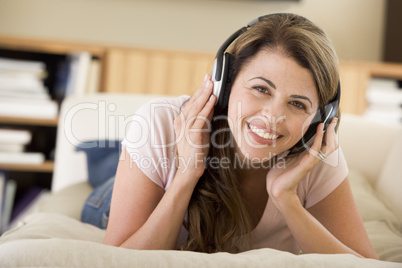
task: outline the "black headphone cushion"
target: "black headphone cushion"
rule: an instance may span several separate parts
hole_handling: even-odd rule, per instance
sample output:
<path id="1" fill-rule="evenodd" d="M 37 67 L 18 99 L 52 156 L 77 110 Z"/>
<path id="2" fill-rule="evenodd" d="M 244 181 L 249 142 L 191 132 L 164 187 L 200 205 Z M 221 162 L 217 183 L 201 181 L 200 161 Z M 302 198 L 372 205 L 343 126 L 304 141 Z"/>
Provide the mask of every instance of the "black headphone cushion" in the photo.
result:
<path id="1" fill-rule="evenodd" d="M 231 89 L 234 81 L 233 73 L 234 71 L 233 66 L 235 57 L 229 53 L 225 53 L 224 56 L 224 61 L 225 63 L 223 67 L 223 70 L 222 75 L 223 73 L 222 81 L 223 81 L 221 90 L 219 98 L 219 102 L 218 104 L 221 109 L 226 109 L 228 106 Z"/>

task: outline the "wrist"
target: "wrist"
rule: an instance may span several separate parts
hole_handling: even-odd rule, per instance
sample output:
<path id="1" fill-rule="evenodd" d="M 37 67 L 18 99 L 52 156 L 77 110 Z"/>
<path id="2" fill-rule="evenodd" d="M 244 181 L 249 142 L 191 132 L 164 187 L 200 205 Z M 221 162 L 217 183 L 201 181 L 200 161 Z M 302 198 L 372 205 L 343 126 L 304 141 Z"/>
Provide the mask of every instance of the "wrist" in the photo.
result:
<path id="1" fill-rule="evenodd" d="M 193 190 L 198 182 L 201 176 L 202 176 L 202 172 L 200 175 L 198 172 L 193 172 L 190 170 L 177 169 L 174 180 L 172 181 L 184 187 L 188 187 L 192 189 Z"/>
<path id="2" fill-rule="evenodd" d="M 203 174 L 205 170 L 205 159 L 204 154 L 199 153 L 195 153 L 193 157 L 183 157 L 177 156 L 176 161 L 176 174 L 181 176 L 182 177 L 187 177 L 188 180 L 196 180 L 198 183 L 198 180 Z"/>
<path id="3" fill-rule="evenodd" d="M 272 198 L 273 202 L 276 207 L 282 214 L 286 214 L 291 212 L 293 210 L 302 207 L 302 204 L 299 198 L 296 193 L 294 194 L 286 194 L 279 196 L 281 197 Z"/>

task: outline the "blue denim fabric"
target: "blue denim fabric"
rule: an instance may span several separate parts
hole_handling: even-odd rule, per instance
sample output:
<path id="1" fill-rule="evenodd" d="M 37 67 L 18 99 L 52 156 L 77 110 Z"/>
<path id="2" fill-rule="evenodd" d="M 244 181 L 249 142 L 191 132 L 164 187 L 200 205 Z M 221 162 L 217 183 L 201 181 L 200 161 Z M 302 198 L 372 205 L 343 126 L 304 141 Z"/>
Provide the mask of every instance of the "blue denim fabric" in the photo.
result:
<path id="1" fill-rule="evenodd" d="M 94 225 L 102 229 L 106 229 L 108 223 L 110 210 L 111 200 L 113 188 L 115 177 L 113 176 L 102 184 L 95 188 L 91 194 L 87 199 L 84 205 L 81 216 L 81 221 L 87 223 Z"/>
<path id="2" fill-rule="evenodd" d="M 94 147 L 86 148 L 85 143 L 80 144 L 76 149 L 78 151 L 83 151 L 86 155 L 87 159 L 88 175 L 88 180 L 92 187 L 95 188 L 102 184 L 111 177 L 115 175 L 118 163 L 121 150 L 121 142 L 116 140 L 98 140 L 86 142 L 89 143 L 94 143 L 98 145 Z"/>

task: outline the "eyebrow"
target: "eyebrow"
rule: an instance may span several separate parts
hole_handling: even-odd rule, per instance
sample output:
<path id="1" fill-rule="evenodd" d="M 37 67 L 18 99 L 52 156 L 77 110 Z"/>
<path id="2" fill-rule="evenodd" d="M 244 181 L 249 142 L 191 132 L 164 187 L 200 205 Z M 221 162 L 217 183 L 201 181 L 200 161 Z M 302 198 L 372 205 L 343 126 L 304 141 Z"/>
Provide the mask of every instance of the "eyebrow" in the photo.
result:
<path id="1" fill-rule="evenodd" d="M 249 80 L 252 81 L 250 80 L 260 79 L 264 81 L 274 89 L 276 90 L 276 88 L 275 84 L 271 81 L 263 77 L 259 76 L 260 77 L 255 77 Z M 307 100 L 310 103 L 311 107 L 313 106 L 312 101 L 308 97 L 300 95 L 291 95 L 292 98 Z"/>
<path id="2" fill-rule="evenodd" d="M 310 100 L 311 99 L 305 96 L 299 95 L 291 95 L 292 99 L 293 98 L 303 99 L 306 100 L 310 103 L 311 107 L 313 106 L 312 103 L 312 101 Z"/>
<path id="3" fill-rule="evenodd" d="M 275 84 L 271 81 L 263 77 L 262 77 L 258 76 L 260 77 L 255 77 L 249 80 L 252 81 L 250 80 L 260 79 L 264 81 L 274 89 L 276 89 L 276 88 Z"/>

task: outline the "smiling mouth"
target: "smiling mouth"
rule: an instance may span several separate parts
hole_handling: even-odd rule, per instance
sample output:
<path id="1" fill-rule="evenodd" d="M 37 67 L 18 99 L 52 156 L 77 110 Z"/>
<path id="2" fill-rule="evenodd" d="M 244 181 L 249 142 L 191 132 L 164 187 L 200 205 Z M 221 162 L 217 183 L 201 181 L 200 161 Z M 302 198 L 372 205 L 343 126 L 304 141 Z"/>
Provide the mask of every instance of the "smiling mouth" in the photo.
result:
<path id="1" fill-rule="evenodd" d="M 272 133 L 268 132 L 267 129 L 263 129 L 259 128 L 258 127 L 247 122 L 247 124 L 250 130 L 257 135 L 262 138 L 269 140 L 275 140 L 282 136 Z"/>

